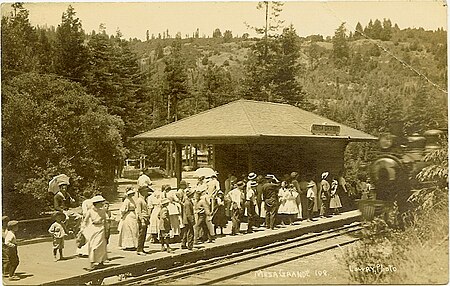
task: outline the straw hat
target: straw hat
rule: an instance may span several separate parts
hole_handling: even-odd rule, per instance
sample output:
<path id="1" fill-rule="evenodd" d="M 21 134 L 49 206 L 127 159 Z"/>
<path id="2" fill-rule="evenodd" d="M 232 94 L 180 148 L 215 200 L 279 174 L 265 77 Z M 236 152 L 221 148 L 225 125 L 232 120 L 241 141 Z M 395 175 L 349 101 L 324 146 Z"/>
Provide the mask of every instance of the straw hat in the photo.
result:
<path id="1" fill-rule="evenodd" d="M 128 190 L 127 188 L 126 194 L 127 196 L 132 195 L 136 192 L 135 191 L 133 188 L 129 188 Z"/>
<path id="2" fill-rule="evenodd" d="M 106 200 L 102 197 L 104 196 L 98 195 L 94 196 L 91 200 L 91 201 L 93 204 L 96 203 L 100 202 L 104 202 Z"/>
<path id="3" fill-rule="evenodd" d="M 257 176 L 256 173 L 252 172 L 248 175 L 248 179 L 250 180 L 252 180 L 256 179 Z"/>
<path id="4" fill-rule="evenodd" d="M 323 178 L 321 179 L 326 179 L 328 177 L 329 173 L 330 172 L 324 172 L 325 173 L 322 173 L 321 177 Z"/>
<path id="5" fill-rule="evenodd" d="M 311 182 L 307 184 L 307 187 L 310 188 L 310 187 L 314 187 L 315 184 Z"/>

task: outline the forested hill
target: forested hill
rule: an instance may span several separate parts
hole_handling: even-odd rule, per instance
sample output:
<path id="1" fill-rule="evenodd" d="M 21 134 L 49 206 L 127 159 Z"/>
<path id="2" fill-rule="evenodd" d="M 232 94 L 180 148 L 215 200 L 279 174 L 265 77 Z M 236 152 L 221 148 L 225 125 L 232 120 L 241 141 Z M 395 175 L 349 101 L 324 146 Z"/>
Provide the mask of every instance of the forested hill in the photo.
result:
<path id="1" fill-rule="evenodd" d="M 296 75 L 297 80 L 301 85 L 305 102 L 302 107 L 323 115 L 329 118 L 376 135 L 389 129 L 390 123 L 400 120 L 404 121 L 407 133 L 420 132 L 427 128 L 446 127 L 447 98 L 447 60 L 446 31 L 439 29 L 435 31 L 426 31 L 421 28 L 400 30 L 397 26 L 392 28 L 388 40 L 379 36 L 371 37 L 366 34 L 351 33 L 342 40 L 342 61 L 336 61 L 336 44 L 333 38 L 316 35 L 298 38 L 299 56 L 297 60 L 300 68 Z M 244 96 L 246 65 L 250 49 L 259 39 L 214 37 L 216 38 L 194 38 L 182 39 L 182 56 L 186 61 L 190 76 L 189 85 L 192 93 L 205 91 L 205 77 L 214 74 L 221 91 L 214 94 L 215 98 L 207 98 L 203 93 L 197 97 L 197 108 L 204 109 L 216 106 Z M 133 50 L 139 55 L 141 68 L 148 69 L 163 61 L 164 56 L 170 55 L 171 45 L 176 39 L 150 39 L 146 41 L 131 41 Z M 181 110 L 181 116 L 194 113 L 201 110 Z M 267 98 L 254 98 L 262 101 Z"/>
<path id="2" fill-rule="evenodd" d="M 167 31 L 157 37 L 147 35 L 147 41 L 125 40 L 119 30 L 113 35 L 107 35 L 103 24 L 97 31 L 85 32 L 74 8 L 69 5 L 57 27 L 36 27 L 31 25 L 26 4 L 13 3 L 13 13 L 2 16 L 1 28 L 2 152 L 2 198 L 4 213 L 17 218 L 35 216 L 48 209 L 52 202 L 46 189 L 53 176 L 63 173 L 71 177 L 71 191 L 74 196 L 80 198 L 107 186 L 112 186 L 119 166 L 127 159 L 147 155 L 149 165 L 164 167 L 166 162 L 166 144 L 130 141 L 131 136 L 240 98 L 289 103 L 375 135 L 403 123 L 405 133 L 421 132 L 433 128 L 447 128 L 447 32 L 443 30 L 401 29 L 387 19 L 370 21 L 365 27 L 359 23 L 355 29 L 340 24 L 332 38 L 313 35 L 301 39 L 292 26 L 281 27 L 275 16 L 263 28 L 254 29 L 260 37 L 250 39 L 248 33 L 236 38 L 231 31 L 214 30 L 211 38 L 200 38 L 198 31 L 184 38 L 178 33 L 174 38 Z M 356 173 L 363 172 L 361 165 L 370 162 L 370 147 L 358 145 L 348 147 L 346 161 L 347 178 L 354 179 Z M 280 2 L 260 2 L 274 11 L 282 11 Z"/>

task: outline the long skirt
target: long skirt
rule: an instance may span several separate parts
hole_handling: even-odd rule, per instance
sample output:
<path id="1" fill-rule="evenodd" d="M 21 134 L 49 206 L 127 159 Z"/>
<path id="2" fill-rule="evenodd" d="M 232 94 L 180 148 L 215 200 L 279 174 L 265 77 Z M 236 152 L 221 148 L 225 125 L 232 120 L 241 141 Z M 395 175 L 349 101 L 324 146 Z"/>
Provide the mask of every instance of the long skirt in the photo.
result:
<path id="1" fill-rule="evenodd" d="M 84 234 L 87 240 L 88 251 L 89 255 L 89 259 L 91 263 L 101 263 L 107 260 L 107 246 L 105 234 L 105 229 L 103 225 L 95 226 L 97 225 L 90 225 L 84 229 Z"/>
<path id="2" fill-rule="evenodd" d="M 158 215 L 161 209 L 162 208 L 158 205 L 156 205 L 152 210 L 150 217 L 149 232 L 152 234 L 159 234 L 159 222 Z"/>
<path id="3" fill-rule="evenodd" d="M 181 231 L 181 216 L 177 214 L 173 215 L 169 215 L 169 218 L 171 226 L 171 237 L 178 236 L 180 235 Z"/>
<path id="4" fill-rule="evenodd" d="M 118 244 L 121 249 L 129 248 L 137 248 L 138 244 L 138 240 L 139 230 L 138 224 L 137 217 L 134 211 L 126 213 L 120 224 L 119 233 L 119 240 Z"/>
<path id="5" fill-rule="evenodd" d="M 342 206 L 339 195 L 337 194 L 335 194 L 335 195 L 331 197 L 330 202 L 330 209 L 341 208 Z"/>

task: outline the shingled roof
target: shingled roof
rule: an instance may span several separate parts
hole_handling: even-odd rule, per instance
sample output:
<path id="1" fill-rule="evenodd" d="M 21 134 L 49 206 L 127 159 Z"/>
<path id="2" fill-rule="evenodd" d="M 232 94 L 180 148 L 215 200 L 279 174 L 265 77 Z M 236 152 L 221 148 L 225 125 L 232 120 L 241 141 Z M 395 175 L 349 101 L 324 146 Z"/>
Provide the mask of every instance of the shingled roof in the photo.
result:
<path id="1" fill-rule="evenodd" d="M 206 111 L 135 136 L 133 139 L 138 140 L 177 141 L 182 141 L 187 142 L 191 140 L 208 142 L 208 140 L 232 140 L 236 139 L 253 141 L 265 138 L 317 138 L 344 139 L 352 141 L 367 141 L 376 140 L 376 138 L 370 135 L 291 105 L 258 101 L 244 100 L 238 100 L 228 104 L 215 108 Z M 335 136 L 317 135 L 312 134 L 311 129 L 311 124 L 323 124 L 340 125 L 340 134 Z"/>

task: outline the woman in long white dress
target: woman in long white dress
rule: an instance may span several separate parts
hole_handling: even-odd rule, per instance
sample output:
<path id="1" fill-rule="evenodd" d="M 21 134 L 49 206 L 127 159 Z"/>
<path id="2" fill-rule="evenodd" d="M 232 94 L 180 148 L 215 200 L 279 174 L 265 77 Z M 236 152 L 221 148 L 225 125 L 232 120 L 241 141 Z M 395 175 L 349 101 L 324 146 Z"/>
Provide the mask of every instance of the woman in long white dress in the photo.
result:
<path id="1" fill-rule="evenodd" d="M 150 211 L 150 216 L 149 231 L 151 235 L 152 242 L 154 243 L 158 243 L 159 229 L 159 222 L 158 215 L 160 211 L 161 207 L 161 203 L 162 197 L 163 199 L 165 195 L 163 192 L 165 185 L 163 185 L 161 190 L 155 190 L 155 192 L 150 195 L 147 199 L 148 206 Z"/>
<path id="2" fill-rule="evenodd" d="M 169 212 L 169 218 L 171 226 L 171 237 L 176 237 L 180 238 L 181 230 L 182 226 L 181 209 L 180 201 L 177 195 L 177 191 L 176 189 L 172 190 L 169 185 L 167 188 L 166 186 L 166 196 L 169 200 L 168 210 Z"/>
<path id="3" fill-rule="evenodd" d="M 135 191 L 133 188 L 128 188 L 126 194 L 127 196 L 120 207 L 121 221 L 119 224 L 119 240 L 118 244 L 121 249 L 133 249 L 137 248 L 138 244 L 138 229 L 139 229 L 137 217 L 135 210 L 136 208 L 136 204 L 134 199 Z"/>
<path id="4" fill-rule="evenodd" d="M 338 181 L 333 179 L 331 187 L 330 209 L 334 211 L 332 212 L 335 214 L 339 214 L 339 208 L 343 207 L 342 206 L 340 198 L 337 192 L 338 185 Z"/>
<path id="5" fill-rule="evenodd" d="M 297 201 L 298 193 L 293 185 L 289 185 L 289 187 L 285 188 L 282 189 L 281 194 L 281 201 L 282 203 L 279 208 L 278 213 L 285 216 L 287 219 L 288 224 L 292 224 L 296 219 L 299 212 Z"/>
<path id="6" fill-rule="evenodd" d="M 105 233 L 106 228 L 106 213 L 103 207 L 103 203 L 105 200 L 102 196 L 98 195 L 92 198 L 93 207 L 89 208 L 84 219 L 84 226 L 83 233 L 86 238 L 86 244 L 88 249 L 88 253 L 90 262 L 90 270 L 92 270 L 103 265 L 103 262 L 107 260 L 107 245 Z"/>

